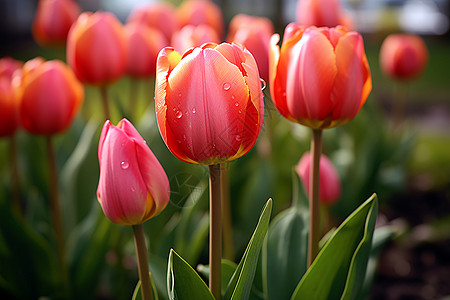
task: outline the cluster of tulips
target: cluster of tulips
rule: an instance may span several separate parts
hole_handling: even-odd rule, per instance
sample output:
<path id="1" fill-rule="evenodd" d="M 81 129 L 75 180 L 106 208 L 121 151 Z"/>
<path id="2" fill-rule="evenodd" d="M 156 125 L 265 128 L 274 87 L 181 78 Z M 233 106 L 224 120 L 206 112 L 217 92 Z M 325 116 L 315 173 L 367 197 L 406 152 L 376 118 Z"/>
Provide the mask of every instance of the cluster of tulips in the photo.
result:
<path id="1" fill-rule="evenodd" d="M 186 0 L 177 8 L 166 2 L 157 2 L 137 8 L 131 13 L 124 26 L 111 12 L 82 12 L 74 0 L 40 0 L 33 25 L 33 37 L 43 46 L 65 45 L 67 62 L 34 58 L 23 63 L 8 57 L 0 58 L 0 136 L 10 138 L 14 158 L 14 134 L 20 127 L 31 134 L 45 136 L 50 167 L 50 204 L 62 273 L 65 268 L 65 245 L 59 203 L 58 181 L 51 137 L 65 131 L 72 123 L 84 102 L 84 83 L 100 88 L 105 122 L 99 138 L 98 157 L 100 168 L 97 197 L 105 215 L 114 223 L 132 226 L 135 238 L 142 295 L 144 299 L 153 299 L 152 280 L 149 275 L 147 254 L 142 224 L 162 212 L 170 200 L 169 180 L 161 164 L 131 122 L 124 118 L 114 126 L 106 88 L 126 75 L 135 78 L 155 78 L 155 94 L 146 96 L 150 104 L 153 100 L 160 134 L 171 153 L 182 162 L 209 166 L 210 179 L 209 292 L 216 299 L 247 299 L 250 292 L 244 281 L 251 282 L 256 270 L 242 275 L 246 259 L 229 284 L 225 293 L 222 281 L 222 205 L 227 202 L 227 172 L 226 163 L 244 156 L 255 144 L 263 126 L 264 116 L 264 88 L 267 81 L 272 102 L 281 115 L 290 121 L 309 127 L 312 131 L 311 150 L 302 157 L 295 169 L 309 195 L 308 267 L 311 279 L 321 264 L 316 259 L 321 238 L 319 204 L 330 205 L 339 200 L 342 190 L 339 176 L 332 163 L 322 152 L 322 131 L 349 123 L 362 108 L 372 89 L 372 80 L 362 36 L 351 29 L 352 23 L 336 0 L 299 0 L 297 21 L 286 26 L 281 43 L 270 19 L 242 14 L 234 16 L 229 25 L 226 41 L 222 43 L 225 31 L 222 13 L 218 6 L 208 0 Z M 418 35 L 390 35 L 381 48 L 380 59 L 383 70 L 390 76 L 401 80 L 415 78 L 423 71 L 427 60 L 427 49 Z M 200 299 L 179 287 L 184 278 L 172 269 L 169 296 L 181 299 Z M 309 281 L 305 277 L 294 294 L 302 297 Z M 14 193 L 19 189 L 17 174 L 11 176 Z M 14 204 L 19 215 L 23 210 L 21 201 L 17 198 Z M 172 252 L 168 264 L 175 268 L 177 257 Z M 366 261 L 361 263 L 360 272 L 365 270 Z M 372 198 L 367 205 L 376 206 Z M 270 199 L 265 209 L 270 212 Z"/>

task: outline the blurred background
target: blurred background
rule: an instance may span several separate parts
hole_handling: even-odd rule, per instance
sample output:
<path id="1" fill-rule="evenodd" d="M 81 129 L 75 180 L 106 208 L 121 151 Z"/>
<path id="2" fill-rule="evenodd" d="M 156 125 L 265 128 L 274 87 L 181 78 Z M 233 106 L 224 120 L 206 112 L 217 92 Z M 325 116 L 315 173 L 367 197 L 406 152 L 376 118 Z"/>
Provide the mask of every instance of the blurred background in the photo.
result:
<path id="1" fill-rule="evenodd" d="M 450 29 L 449 22 L 450 0 L 341 0 L 342 5 L 353 19 L 355 29 L 363 35 L 373 81 L 373 89 L 365 106 L 355 120 L 340 128 L 327 130 L 324 136 L 326 151 L 335 164 L 343 179 L 343 200 L 332 209 L 336 220 L 341 220 L 373 192 L 377 192 L 381 202 L 379 225 L 393 226 L 397 234 L 381 253 L 372 289 L 369 294 L 369 299 L 443 299 L 450 294 Z M 254 149 L 248 156 L 230 164 L 230 171 L 246 168 L 230 180 L 232 201 L 236 204 L 233 213 L 236 226 L 236 257 L 240 257 L 258 215 L 247 216 L 248 211 L 258 211 L 268 197 L 275 197 L 274 216 L 289 205 L 291 169 L 309 145 L 306 129 L 287 123 L 270 104 L 266 109 L 266 122 L 270 122 L 274 128 L 265 128 L 275 133 L 271 159 L 257 164 L 258 155 Z M 379 54 L 381 43 L 388 34 L 398 32 L 416 33 L 423 37 L 429 50 L 429 62 L 424 74 L 417 80 L 400 85 L 407 93 L 405 120 L 400 134 L 393 134 L 389 125 L 397 85 L 380 71 Z M 38 1 L 26 0 L 0 0 L 0 57 L 9 56 L 24 61 L 39 56 L 64 59 L 64 52 L 57 49 L 44 49 L 35 42 L 31 34 L 31 26 Z M 205 169 L 197 166 L 187 166 L 175 160 L 166 149 L 157 133 L 151 133 L 150 125 L 141 123 L 142 135 L 157 146 L 152 149 L 164 165 L 172 186 L 172 207 L 157 221 L 150 220 L 148 227 L 160 229 L 159 235 L 169 232 L 175 221 L 170 215 L 188 202 L 204 197 Z M 287 24 L 294 21 L 297 0 L 223 0 L 214 2 L 221 7 L 226 25 L 238 12 L 267 17 L 273 21 L 276 32 L 281 34 Z M 141 0 L 77 0 L 82 9 L 89 11 L 103 10 L 113 12 L 123 23 L 134 8 L 152 1 Z M 87 216 L 93 202 L 97 176 L 95 172 L 84 177 L 91 183 L 76 185 L 82 191 L 76 197 L 89 199 L 80 211 L 79 218 Z M 59 141 L 67 147 L 60 149 L 60 166 L 70 156 L 84 125 L 79 119 L 69 134 Z M 165 258 L 168 246 L 178 237 L 171 236 L 171 240 L 159 239 L 152 247 L 152 252 Z M 84 162 L 83 166 L 96 164 L 96 138 Z M 112 87 L 120 102 L 125 96 L 124 88 L 129 83 L 122 81 Z M 106 282 L 113 282 L 118 279 L 102 276 L 103 285 L 96 289 L 98 295 L 114 295 L 111 290 L 103 291 Z M 111 267 L 118 258 L 116 254 L 108 251 L 107 262 Z M 204 253 L 197 251 L 190 262 L 202 261 Z M 87 87 L 86 99 L 97 96 L 93 88 Z M 126 296 L 135 281 L 131 281 L 121 290 Z M 35 179 L 28 186 L 45 186 L 42 180 Z M 114 245 L 130 240 L 119 235 Z M 252 172 L 260 174 L 251 180 L 243 178 Z M 43 198 L 35 188 L 33 199 Z M 188 199 L 183 195 L 188 192 L 196 195 Z M 35 141 L 21 143 L 31 148 Z M 0 162 L 6 162 L 8 157 L 2 156 Z M 22 149 L 22 154 L 34 152 Z M 132 247 L 122 253 L 132 253 Z M 182 1 L 174 0 L 173 4 L 178 5 Z M 270 97 L 266 92 L 266 103 Z M 27 169 L 40 168 L 35 165 Z M 3 175 L 2 182 L 8 182 Z M 76 176 L 83 177 L 82 171 Z"/>

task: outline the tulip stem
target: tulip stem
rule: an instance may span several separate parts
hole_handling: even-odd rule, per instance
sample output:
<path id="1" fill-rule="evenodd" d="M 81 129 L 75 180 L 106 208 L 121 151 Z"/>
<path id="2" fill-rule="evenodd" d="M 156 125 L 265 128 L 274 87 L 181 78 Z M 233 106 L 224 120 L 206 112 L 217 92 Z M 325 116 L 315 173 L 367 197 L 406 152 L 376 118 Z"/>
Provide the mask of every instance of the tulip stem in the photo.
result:
<path id="1" fill-rule="evenodd" d="M 209 165 L 209 175 L 210 197 L 210 226 L 209 249 L 209 266 L 210 270 L 209 287 L 215 299 L 221 299 L 221 269 L 222 247 L 222 233 L 221 208 L 222 204 L 221 197 L 222 196 L 221 189 L 221 165 Z"/>
<path id="2" fill-rule="evenodd" d="M 407 95 L 407 91 L 406 86 L 400 85 L 402 84 L 397 83 L 396 88 L 395 97 L 393 102 L 392 121 L 392 126 L 393 130 L 396 130 L 401 124 L 404 118 L 405 108 L 406 110 Z"/>
<path id="3" fill-rule="evenodd" d="M 138 263 L 138 270 L 141 283 L 141 294 L 143 300 L 153 300 L 153 295 L 149 270 L 147 256 L 147 251 L 143 229 L 143 224 L 138 224 L 136 225 L 132 225 L 134 236 L 136 250 Z"/>
<path id="4" fill-rule="evenodd" d="M 13 209 L 17 212 L 19 216 L 23 216 L 23 209 L 20 200 L 20 194 L 19 181 L 18 170 L 17 149 L 17 145 L 15 135 L 11 135 L 10 139 L 10 143 L 11 175 L 11 181 L 13 201 Z"/>
<path id="5" fill-rule="evenodd" d="M 130 120 L 137 121 L 135 120 L 136 114 L 136 107 L 138 103 L 139 82 L 137 78 L 130 77 L 130 82 L 129 99 L 129 116 Z"/>
<path id="6" fill-rule="evenodd" d="M 230 200 L 229 189 L 229 181 L 228 170 L 227 165 L 223 164 L 224 168 L 222 169 L 221 180 L 222 203 L 223 219 L 223 254 L 226 259 L 233 261 L 234 259 L 234 253 L 233 234 L 232 221 Z"/>
<path id="7" fill-rule="evenodd" d="M 310 171 L 309 194 L 310 223 L 310 227 L 308 241 L 308 267 L 312 264 L 319 251 L 320 231 L 320 203 L 319 199 L 320 195 L 320 181 L 319 166 L 322 149 L 322 130 L 313 129 L 313 136 L 311 142 L 311 166 Z"/>
<path id="8" fill-rule="evenodd" d="M 107 86 L 101 86 L 100 89 L 102 101 L 104 112 L 105 120 L 111 120 L 111 117 L 109 105 L 108 93 Z"/>
<path id="9" fill-rule="evenodd" d="M 49 176 L 50 208 L 52 217 L 58 256 L 59 261 L 62 273 L 67 281 L 67 269 L 65 261 L 65 252 L 64 233 L 62 223 L 60 203 L 57 173 L 56 159 L 53 145 L 52 136 L 48 135 L 46 138 L 46 147 L 47 157 L 49 169 Z"/>

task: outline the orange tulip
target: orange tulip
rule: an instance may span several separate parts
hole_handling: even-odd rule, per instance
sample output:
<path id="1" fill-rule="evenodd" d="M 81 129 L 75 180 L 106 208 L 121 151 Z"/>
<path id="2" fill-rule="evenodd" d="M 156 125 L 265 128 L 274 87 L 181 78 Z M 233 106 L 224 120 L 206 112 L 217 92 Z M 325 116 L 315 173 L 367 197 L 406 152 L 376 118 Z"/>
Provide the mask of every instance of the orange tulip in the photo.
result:
<path id="1" fill-rule="evenodd" d="M 220 39 L 215 30 L 206 24 L 202 24 L 197 26 L 191 25 L 187 25 L 178 31 L 174 33 L 172 37 L 171 46 L 177 51 L 181 53 L 192 47 L 198 47 L 205 43 L 220 43 Z"/>
<path id="2" fill-rule="evenodd" d="M 382 70 L 387 76 L 398 79 L 407 80 L 416 78 L 423 73 L 428 61 L 428 52 L 426 44 L 420 36 L 412 34 L 390 34 L 383 42 L 380 51 L 380 65 Z"/>
<path id="3" fill-rule="evenodd" d="M 211 165 L 233 160 L 245 154 L 253 147 L 261 128 L 263 120 L 263 95 L 261 91 L 260 78 L 255 60 L 248 50 L 242 48 L 236 44 L 221 43 L 223 44 L 206 44 L 199 48 L 191 48 L 182 56 L 171 48 L 165 48 L 160 52 L 157 62 L 156 94 L 155 101 L 157 118 L 160 132 L 167 146 L 174 155 L 181 160 L 190 163 Z"/>
<path id="4" fill-rule="evenodd" d="M 82 84 L 78 80 L 71 69 L 61 61 L 57 60 L 45 61 L 40 58 L 27 61 L 23 68 L 23 74 L 18 87 L 19 113 L 22 126 L 30 133 L 35 134 L 49 135 L 59 133 L 63 131 L 71 124 L 83 101 L 84 91 Z"/>
<path id="5" fill-rule="evenodd" d="M 315 129 L 325 129 L 345 124 L 354 118 L 365 102 L 372 88 L 370 70 L 364 50 L 363 40 L 359 33 L 346 30 L 342 27 L 330 28 L 321 28 L 311 27 L 306 29 L 292 23 L 286 28 L 281 49 L 277 46 L 279 35 L 272 35 L 270 55 L 270 85 L 273 102 L 282 115 L 288 119 Z"/>
<path id="6" fill-rule="evenodd" d="M 70 30 L 67 45 L 67 59 L 68 63 L 73 69 L 78 78 L 83 82 L 95 85 L 102 85 L 110 83 L 118 79 L 124 74 L 127 65 L 128 53 L 127 41 L 123 26 L 113 14 L 108 12 L 98 12 L 94 13 L 86 12 L 81 14 Z"/>
<path id="7" fill-rule="evenodd" d="M 187 0 L 182 2 L 177 11 L 177 15 L 179 26 L 182 27 L 189 24 L 194 25 L 206 24 L 210 26 L 215 29 L 219 37 L 222 37 L 224 33 L 224 22 L 221 9 L 215 4 L 211 1 L 207 0 Z"/>
<path id="8" fill-rule="evenodd" d="M 161 32 L 153 28 L 135 23 L 129 23 L 125 25 L 125 30 L 127 37 L 129 49 L 128 54 L 129 54 L 126 73 L 134 77 L 141 77 L 141 78 L 153 76 L 154 77 L 156 73 L 156 61 L 159 51 L 169 44 Z"/>
<path id="9" fill-rule="evenodd" d="M 334 27 L 340 25 L 346 26 L 348 28 L 352 28 L 352 22 L 349 16 L 343 11 L 339 0 L 298 0 L 297 5 L 297 17 L 296 21 L 298 25 L 305 26 L 315 26 L 320 27 L 324 26 L 329 27 Z"/>
<path id="10" fill-rule="evenodd" d="M 342 192 L 342 186 L 340 178 L 338 173 L 330 159 L 326 156 L 322 154 L 320 158 L 319 168 L 320 168 L 319 175 L 320 173 L 320 200 L 322 204 L 329 205 L 333 204 L 337 202 L 341 196 Z M 311 156 L 309 152 L 306 152 L 301 158 L 295 169 L 302 181 L 306 191 L 309 195 L 310 181 L 310 174 Z"/>
<path id="11" fill-rule="evenodd" d="M 261 76 L 264 80 L 268 81 L 269 50 L 270 38 L 274 32 L 274 28 L 272 22 L 268 18 L 246 15 L 242 14 L 238 14 L 230 21 L 229 32 L 227 40 L 230 42 L 234 42 L 242 44 L 245 47 L 253 54 L 258 65 Z"/>
<path id="12" fill-rule="evenodd" d="M 149 4 L 139 7 L 132 11 L 127 20 L 127 23 L 136 23 L 146 25 L 156 29 L 163 33 L 166 39 L 170 41 L 174 32 L 178 29 L 178 24 L 176 16 L 176 12 L 175 8 L 171 3 L 165 2 L 154 2 Z"/>
<path id="13" fill-rule="evenodd" d="M 13 74 L 22 67 L 22 62 L 16 60 L 10 57 L 0 58 L 0 137 L 13 135 L 19 126 L 17 93 L 13 85 Z"/>
<path id="14" fill-rule="evenodd" d="M 39 0 L 38 6 L 32 26 L 32 30 L 33 36 L 37 42 L 43 45 L 47 45 L 56 44 L 65 45 L 70 28 L 81 12 L 80 8 L 74 0 Z"/>

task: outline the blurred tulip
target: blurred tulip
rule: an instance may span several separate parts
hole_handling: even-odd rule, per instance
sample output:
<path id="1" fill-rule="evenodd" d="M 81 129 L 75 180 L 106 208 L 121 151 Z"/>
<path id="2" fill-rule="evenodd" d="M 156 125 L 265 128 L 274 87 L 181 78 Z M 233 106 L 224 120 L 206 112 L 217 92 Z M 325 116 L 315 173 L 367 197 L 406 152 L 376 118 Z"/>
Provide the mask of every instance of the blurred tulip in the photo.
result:
<path id="1" fill-rule="evenodd" d="M 67 43 L 67 60 L 77 76 L 82 82 L 95 85 L 104 85 L 112 82 L 120 78 L 126 70 L 128 54 L 127 40 L 123 26 L 113 14 L 108 12 L 86 12 L 81 14 L 70 30 Z"/>
<path id="2" fill-rule="evenodd" d="M 70 28 L 81 12 L 80 8 L 74 0 L 39 0 L 38 6 L 32 26 L 32 30 L 33 36 L 37 42 L 43 45 L 47 45 L 56 44 L 65 45 Z"/>
<path id="3" fill-rule="evenodd" d="M 127 37 L 129 49 L 128 52 L 128 61 L 126 73 L 134 77 L 139 77 L 143 78 L 148 77 L 154 77 L 156 73 L 156 61 L 159 51 L 169 44 L 162 33 L 156 29 L 135 23 L 130 23 L 125 25 L 125 30 Z"/>
<path id="4" fill-rule="evenodd" d="M 171 48 L 165 48 L 159 54 L 157 64 L 156 93 L 156 111 L 159 128 L 164 141 L 172 153 L 181 160 L 190 163 L 213 165 L 238 158 L 245 154 L 253 147 L 261 128 L 263 121 L 263 96 L 261 89 L 260 78 L 255 60 L 248 50 L 242 48 L 236 44 L 206 44 L 199 48 L 192 48 L 182 55 Z"/>
<path id="5" fill-rule="evenodd" d="M 98 200 L 106 216 L 112 221 L 119 224 L 130 225 L 140 224 L 157 215 L 166 207 L 170 197 L 169 181 L 163 168 L 138 132 L 128 120 L 123 119 L 115 126 L 109 121 L 105 121 L 99 142 L 98 155 L 100 167 L 100 175 L 97 193 Z"/>
<path id="6" fill-rule="evenodd" d="M 0 76 L 0 137 L 10 136 L 14 134 L 19 125 L 18 112 L 18 103 L 15 91 L 12 84 L 12 80 L 6 76 Z"/>
<path id="7" fill-rule="evenodd" d="M 178 26 L 175 7 L 171 3 L 165 2 L 155 2 L 139 7 L 132 11 L 127 20 L 127 24 L 130 23 L 136 23 L 149 26 L 158 30 L 163 33 L 168 42 L 170 41 L 174 32 L 178 30 Z"/>
<path id="8" fill-rule="evenodd" d="M 237 14 L 230 22 L 228 38 L 227 37 L 228 42 L 235 42 L 241 44 L 249 50 L 256 59 L 261 77 L 266 81 L 268 81 L 269 49 L 271 35 L 274 33 L 274 28 L 272 22 L 267 18 L 241 14 Z"/>
<path id="9" fill-rule="evenodd" d="M 84 90 L 82 85 L 78 80 L 71 69 L 61 61 L 57 60 L 45 61 L 40 58 L 28 61 L 24 64 L 22 78 L 18 84 L 19 110 L 20 120 L 23 127 L 29 132 L 33 134 L 49 135 L 59 133 L 65 130 L 72 122 L 82 104 L 84 96 Z"/>
<path id="10" fill-rule="evenodd" d="M 341 196 L 342 192 L 342 186 L 340 178 L 338 173 L 333 164 L 329 158 L 322 154 L 320 160 L 319 166 L 320 170 L 320 200 L 322 204 L 329 205 L 333 204 L 337 202 Z M 310 174 L 311 156 L 309 152 L 306 152 L 301 158 L 299 162 L 296 167 L 296 171 L 302 181 L 307 193 L 309 193 L 310 183 Z"/>
<path id="11" fill-rule="evenodd" d="M 0 77 L 4 77 L 5 76 L 10 79 L 12 79 L 14 72 L 22 68 L 23 64 L 22 62 L 14 59 L 10 57 L 3 57 L 1 58 L 0 59 Z"/>
<path id="12" fill-rule="evenodd" d="M 354 118 L 365 102 L 372 88 L 370 70 L 364 50 L 363 40 L 359 33 L 346 30 L 339 26 L 335 28 L 321 28 L 311 27 L 306 29 L 291 22 L 286 28 L 281 49 L 277 45 L 280 36 L 276 34 L 272 36 L 270 55 L 270 90 L 274 104 L 283 116 L 290 120 L 304 125 L 314 129 L 323 129 L 330 128 L 345 124 Z"/>
<path id="13" fill-rule="evenodd" d="M 224 31 L 224 22 L 221 9 L 215 4 L 209 0 L 184 0 L 177 10 L 177 17 L 180 28 L 190 24 L 195 26 L 199 25 L 204 24 L 208 25 L 215 29 L 219 37 L 222 38 Z"/>
<path id="14" fill-rule="evenodd" d="M 171 45 L 175 50 L 181 53 L 192 47 L 198 47 L 205 43 L 220 43 L 220 39 L 215 30 L 211 27 L 205 24 L 202 24 L 197 26 L 191 25 L 187 25 L 178 31 L 174 33 L 172 38 Z"/>
<path id="15" fill-rule="evenodd" d="M 390 34 L 383 42 L 380 51 L 380 65 L 383 72 L 388 76 L 395 79 L 408 80 L 416 78 L 423 73 L 428 61 L 428 52 L 426 44 L 420 36 L 412 34 Z"/>
<path id="16" fill-rule="evenodd" d="M 349 16 L 343 11 L 339 0 L 298 0 L 297 5 L 297 14 L 296 23 L 302 26 L 333 27 L 340 25 L 342 25 L 348 28 L 352 28 L 353 26 L 352 22 Z"/>

